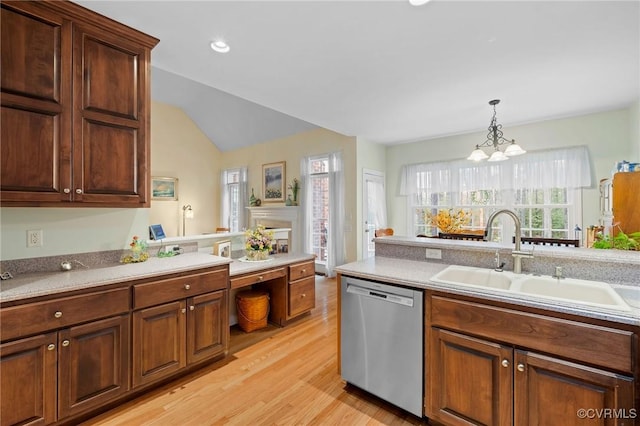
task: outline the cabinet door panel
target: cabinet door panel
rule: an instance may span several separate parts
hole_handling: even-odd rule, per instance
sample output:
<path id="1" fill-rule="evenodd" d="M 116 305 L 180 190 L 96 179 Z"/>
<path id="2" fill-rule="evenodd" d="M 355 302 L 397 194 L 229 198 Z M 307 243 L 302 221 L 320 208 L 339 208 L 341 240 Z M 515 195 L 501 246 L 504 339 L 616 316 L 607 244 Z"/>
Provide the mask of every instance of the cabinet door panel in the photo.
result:
<path id="1" fill-rule="evenodd" d="M 187 299 L 189 314 L 187 320 L 187 363 L 193 363 L 224 353 L 227 349 L 228 315 L 226 291 L 221 291 L 210 294 L 207 294 Z"/>
<path id="2" fill-rule="evenodd" d="M 0 345 L 0 413 L 1 426 L 18 424 L 25 425 L 44 425 L 56 421 L 56 333 L 51 333 Z"/>
<path id="3" fill-rule="evenodd" d="M 427 378 L 427 416 L 446 424 L 457 425 L 479 424 L 484 425 L 512 425 L 512 372 L 511 368 L 512 348 L 436 328 L 431 328 L 431 358 L 427 360 L 428 365 Z"/>
<path id="4" fill-rule="evenodd" d="M 26 6 L 35 15 L 29 16 L 8 8 L 3 5 L 1 13 L 1 43 L 2 47 L 1 64 L 2 73 L 0 75 L 2 91 L 32 98 L 48 100 L 56 103 L 60 102 L 61 78 L 61 37 L 63 22 L 62 18 L 34 7 Z"/>
<path id="5" fill-rule="evenodd" d="M 178 301 L 158 306 L 141 310 L 133 313 L 133 387 L 148 383 L 175 373 L 186 365 L 186 341 L 185 337 L 186 331 L 186 306 L 185 301 Z"/>
<path id="6" fill-rule="evenodd" d="M 632 416 L 633 398 L 633 382 L 631 378 L 565 361 L 523 351 L 516 351 L 515 361 L 516 365 L 515 378 L 515 425 L 550 425 L 554 424 L 571 425 L 603 424 L 608 425 L 623 424 L 624 416 Z M 609 416 L 603 415 L 596 419 L 578 417 L 579 410 L 593 410 L 591 414 L 611 412 Z M 620 417 L 620 422 L 616 423 L 616 415 Z"/>
<path id="7" fill-rule="evenodd" d="M 59 334 L 59 414 L 61 418 L 76 414 L 84 410 L 98 406 L 128 391 L 129 366 L 128 357 L 129 343 L 129 315 L 123 315 L 63 330 Z"/>

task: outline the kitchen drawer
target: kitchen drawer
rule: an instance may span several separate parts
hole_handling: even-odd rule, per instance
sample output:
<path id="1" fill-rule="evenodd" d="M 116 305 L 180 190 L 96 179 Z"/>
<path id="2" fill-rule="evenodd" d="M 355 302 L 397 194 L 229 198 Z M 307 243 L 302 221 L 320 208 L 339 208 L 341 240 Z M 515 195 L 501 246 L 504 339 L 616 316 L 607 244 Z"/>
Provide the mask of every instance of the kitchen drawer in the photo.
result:
<path id="1" fill-rule="evenodd" d="M 267 270 L 256 273 L 244 275 L 239 277 L 235 277 L 231 279 L 231 289 L 243 287 L 268 281 L 274 279 L 286 276 L 285 268 L 278 268 L 276 269 Z"/>
<path id="2" fill-rule="evenodd" d="M 293 317 L 314 308 L 315 306 L 315 277 L 311 276 L 303 279 L 292 282 L 289 285 L 289 315 Z"/>
<path id="3" fill-rule="evenodd" d="M 130 306 L 128 288 L 122 288 L 68 297 L 62 297 L 58 299 L 4 308 L 0 310 L 0 330 L 3 341 L 42 332 L 61 328 L 123 313 L 128 311 Z"/>
<path id="4" fill-rule="evenodd" d="M 315 261 L 311 260 L 303 263 L 299 263 L 294 265 L 289 266 L 289 280 L 292 281 L 312 276 L 315 274 Z"/>
<path id="5" fill-rule="evenodd" d="M 138 309 L 152 306 L 197 295 L 227 288 L 228 278 L 228 271 L 226 268 L 215 271 L 188 275 L 169 279 L 159 280 L 143 284 L 134 285 L 133 291 L 134 303 L 134 309 Z"/>
<path id="6" fill-rule="evenodd" d="M 634 336 L 632 332 L 537 314 L 447 298 L 433 295 L 431 300 L 429 325 L 461 332 L 544 352 L 579 361 L 625 372 L 632 372 L 635 366 L 633 360 Z"/>

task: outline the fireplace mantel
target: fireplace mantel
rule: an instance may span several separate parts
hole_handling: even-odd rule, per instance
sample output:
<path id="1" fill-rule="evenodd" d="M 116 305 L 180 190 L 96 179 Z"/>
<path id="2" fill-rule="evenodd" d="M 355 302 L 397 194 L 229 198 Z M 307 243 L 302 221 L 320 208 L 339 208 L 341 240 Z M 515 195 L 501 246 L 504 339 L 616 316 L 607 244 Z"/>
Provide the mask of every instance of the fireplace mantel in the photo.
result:
<path id="1" fill-rule="evenodd" d="M 281 228 L 291 227 L 290 247 L 290 251 L 294 253 L 301 251 L 301 210 L 299 206 L 262 206 L 258 207 L 246 207 L 249 211 L 249 223 L 253 228 L 259 224 Z"/>

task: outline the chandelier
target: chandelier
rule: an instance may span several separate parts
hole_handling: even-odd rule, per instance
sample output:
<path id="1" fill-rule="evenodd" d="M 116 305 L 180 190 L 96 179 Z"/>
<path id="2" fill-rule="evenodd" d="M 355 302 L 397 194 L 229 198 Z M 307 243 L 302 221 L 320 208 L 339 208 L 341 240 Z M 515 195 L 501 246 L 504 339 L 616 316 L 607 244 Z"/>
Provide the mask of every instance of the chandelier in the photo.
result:
<path id="1" fill-rule="evenodd" d="M 514 139 L 508 140 L 503 137 L 502 125 L 497 123 L 496 114 L 496 105 L 501 101 L 498 99 L 489 101 L 489 105 L 493 105 L 493 116 L 488 131 L 487 138 L 482 144 L 476 145 L 476 147 L 467 159 L 472 160 L 477 162 L 486 159 L 491 162 L 508 160 L 508 157 L 520 155 L 526 153 L 518 144 L 516 144 Z M 480 148 L 493 146 L 494 152 L 489 156 Z M 499 147 L 503 145 L 507 145 L 503 152 Z"/>

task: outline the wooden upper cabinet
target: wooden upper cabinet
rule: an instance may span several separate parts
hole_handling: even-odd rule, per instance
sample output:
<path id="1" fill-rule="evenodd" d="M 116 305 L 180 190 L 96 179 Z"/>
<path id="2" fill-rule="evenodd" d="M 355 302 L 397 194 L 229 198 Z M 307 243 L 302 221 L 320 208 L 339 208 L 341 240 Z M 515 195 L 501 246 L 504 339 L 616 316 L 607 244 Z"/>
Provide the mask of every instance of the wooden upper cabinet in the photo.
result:
<path id="1" fill-rule="evenodd" d="M 2 152 L 1 199 L 4 205 L 58 206 L 75 205 L 106 207 L 149 207 L 150 133 L 150 52 L 158 40 L 96 14 L 70 2 L 17 2 L 7 1 L 2 3 Z"/>
<path id="2" fill-rule="evenodd" d="M 640 216 L 638 213 L 640 210 L 640 191 L 637 189 L 640 188 L 640 172 L 621 172 L 614 175 L 612 184 L 613 222 L 619 225 L 613 227 L 613 234 L 617 235 L 620 230 L 628 234 L 640 231 Z"/>

